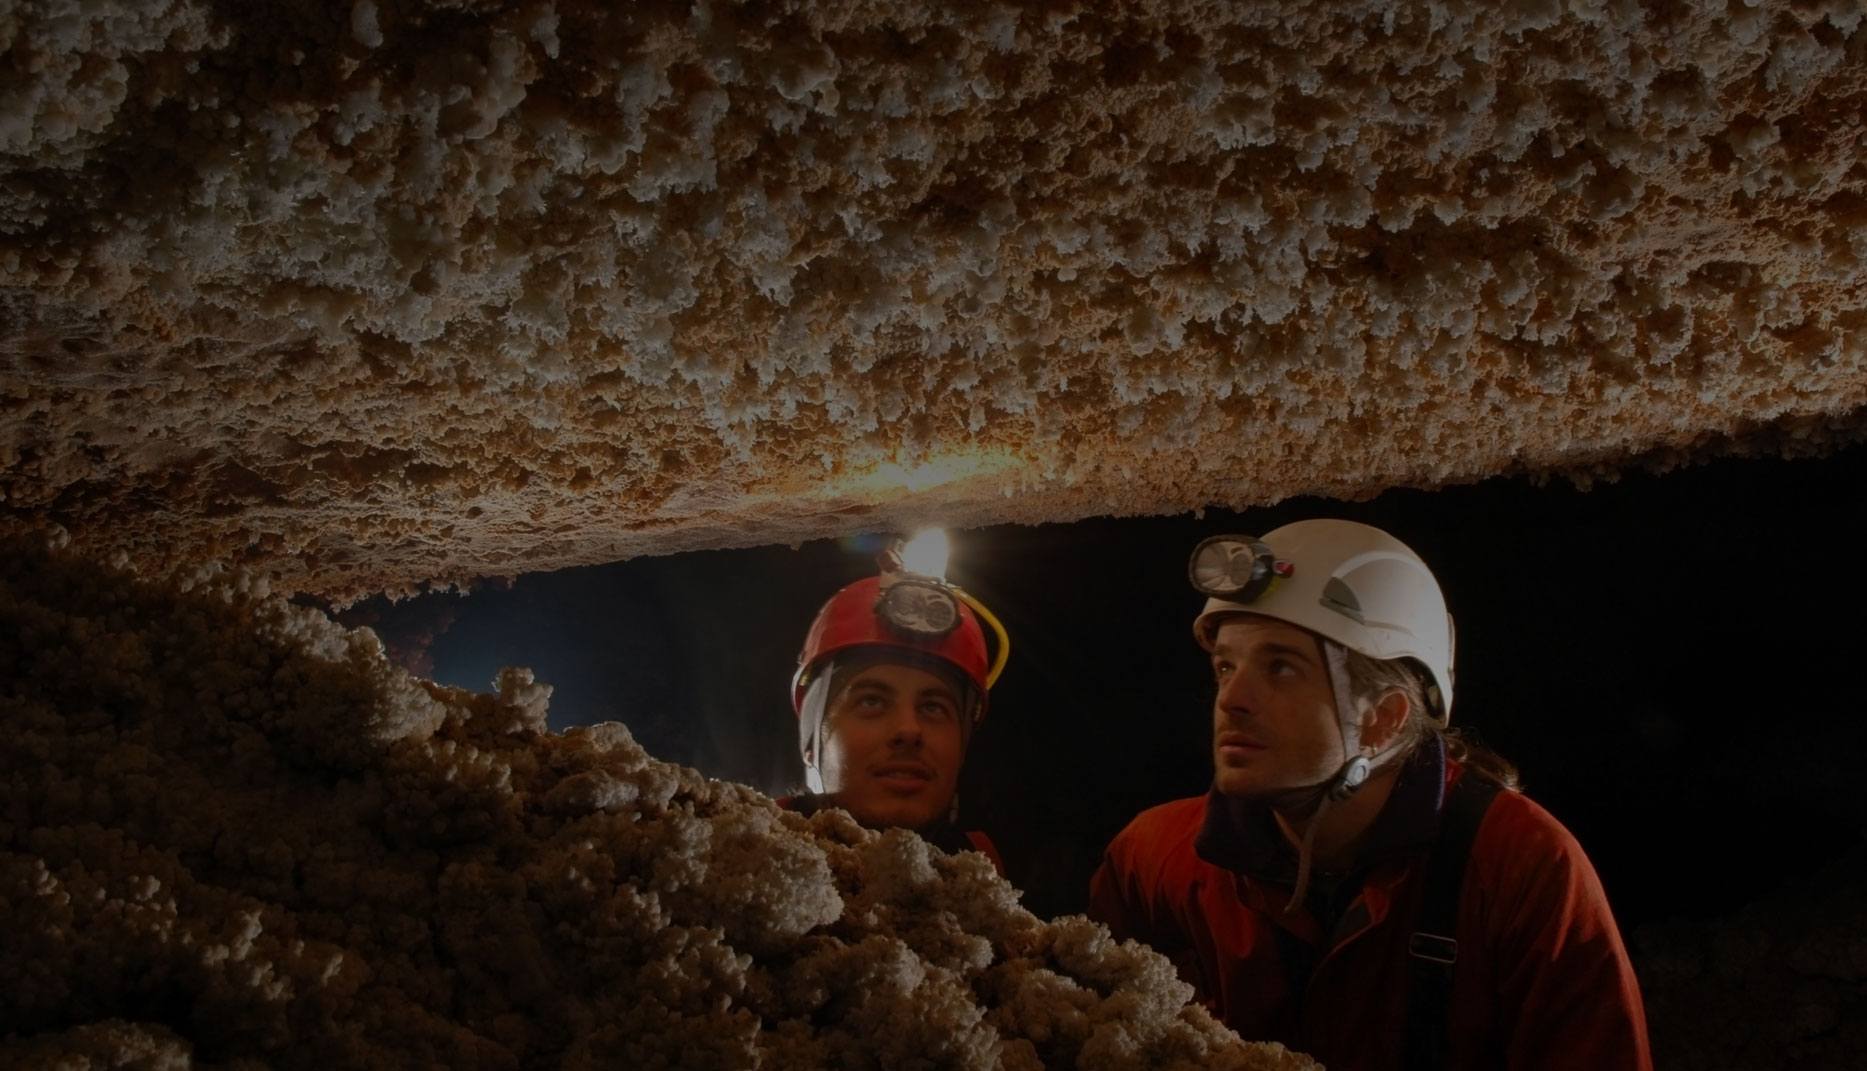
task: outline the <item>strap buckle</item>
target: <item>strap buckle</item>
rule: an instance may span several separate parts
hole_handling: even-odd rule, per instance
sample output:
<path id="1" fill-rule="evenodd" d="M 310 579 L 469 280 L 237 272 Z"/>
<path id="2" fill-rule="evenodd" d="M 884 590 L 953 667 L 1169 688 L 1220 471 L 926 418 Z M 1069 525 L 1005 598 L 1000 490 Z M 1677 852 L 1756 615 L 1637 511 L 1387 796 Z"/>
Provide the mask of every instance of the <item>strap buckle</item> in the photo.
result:
<path id="1" fill-rule="evenodd" d="M 1414 932 L 1410 937 L 1409 952 L 1414 958 L 1452 966 L 1456 962 L 1458 944 L 1456 940 L 1450 937 L 1422 932 Z"/>

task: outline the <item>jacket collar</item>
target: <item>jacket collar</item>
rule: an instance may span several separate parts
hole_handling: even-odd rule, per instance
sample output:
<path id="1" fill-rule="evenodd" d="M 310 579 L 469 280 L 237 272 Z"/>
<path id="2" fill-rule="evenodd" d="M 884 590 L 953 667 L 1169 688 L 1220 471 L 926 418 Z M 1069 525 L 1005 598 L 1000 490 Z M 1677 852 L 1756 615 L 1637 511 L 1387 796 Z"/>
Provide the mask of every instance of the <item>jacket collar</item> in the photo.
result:
<path id="1" fill-rule="evenodd" d="M 1419 853 L 1433 843 L 1445 797 L 1448 771 L 1444 743 L 1433 733 L 1403 763 L 1390 797 L 1370 828 L 1356 869 L 1363 872 L 1379 863 Z M 1288 885 L 1295 881 L 1296 853 L 1284 837 L 1268 804 L 1225 796 L 1215 786 L 1209 790 L 1204 822 L 1194 844 L 1200 859 L 1253 879 Z"/>

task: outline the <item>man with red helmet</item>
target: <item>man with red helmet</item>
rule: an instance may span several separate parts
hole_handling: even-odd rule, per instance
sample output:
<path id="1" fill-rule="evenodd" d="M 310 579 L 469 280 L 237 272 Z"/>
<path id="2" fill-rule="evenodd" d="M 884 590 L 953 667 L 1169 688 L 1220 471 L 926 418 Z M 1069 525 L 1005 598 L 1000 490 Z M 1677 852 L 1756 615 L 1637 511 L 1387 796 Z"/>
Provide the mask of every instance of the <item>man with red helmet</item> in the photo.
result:
<path id="1" fill-rule="evenodd" d="M 989 688 L 1005 658 L 1004 632 L 976 600 L 936 577 L 905 571 L 892 551 L 881 575 L 847 585 L 821 607 L 807 635 L 791 691 L 809 794 L 779 800 L 780 805 L 805 814 L 827 806 L 842 807 L 865 826 L 909 828 L 943 850 L 980 850 L 1003 870 L 996 848 L 984 833 L 963 831 L 955 825 L 957 780 L 972 733 L 985 715 Z M 989 667 L 981 612 L 999 634 L 999 659 Z"/>

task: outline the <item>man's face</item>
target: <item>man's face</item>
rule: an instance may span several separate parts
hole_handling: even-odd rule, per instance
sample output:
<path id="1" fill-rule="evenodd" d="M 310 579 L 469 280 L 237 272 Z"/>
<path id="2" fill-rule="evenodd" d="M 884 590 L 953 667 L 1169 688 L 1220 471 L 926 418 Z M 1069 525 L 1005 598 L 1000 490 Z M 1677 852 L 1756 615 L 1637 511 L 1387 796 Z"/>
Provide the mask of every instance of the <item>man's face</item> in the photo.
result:
<path id="1" fill-rule="evenodd" d="M 945 816 L 954 795 L 964 751 L 961 702 L 950 684 L 931 672 L 905 665 L 882 663 L 863 668 L 841 691 L 824 721 L 821 772 L 825 791 L 834 795 L 838 803 L 866 825 L 923 829 Z"/>
<path id="2" fill-rule="evenodd" d="M 1342 742 L 1336 726 L 1336 709 L 1326 661 L 1314 634 L 1269 618 L 1243 614 L 1223 620 L 1216 633 L 1210 659 L 1217 689 L 1213 717 L 1213 753 L 1217 788 L 1229 797 L 1262 798 L 1321 783 L 1333 776 L 1343 761 Z"/>

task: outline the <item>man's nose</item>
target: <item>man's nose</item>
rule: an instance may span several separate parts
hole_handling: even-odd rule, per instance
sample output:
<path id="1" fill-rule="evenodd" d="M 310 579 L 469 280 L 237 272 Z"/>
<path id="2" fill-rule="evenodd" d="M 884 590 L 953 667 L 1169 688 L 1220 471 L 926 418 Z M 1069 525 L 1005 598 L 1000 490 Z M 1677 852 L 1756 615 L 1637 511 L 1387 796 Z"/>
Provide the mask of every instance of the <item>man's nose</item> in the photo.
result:
<path id="1" fill-rule="evenodd" d="M 1215 703 L 1220 709 L 1230 712 L 1244 712 L 1250 708 L 1250 688 L 1246 674 L 1240 671 L 1234 671 L 1219 682 Z"/>
<path id="2" fill-rule="evenodd" d="M 891 739 L 897 742 L 912 742 L 917 743 L 923 738 L 923 726 L 911 704 L 900 704 L 891 712 Z"/>

